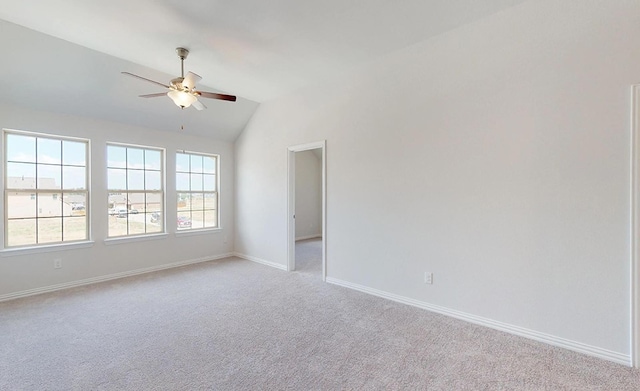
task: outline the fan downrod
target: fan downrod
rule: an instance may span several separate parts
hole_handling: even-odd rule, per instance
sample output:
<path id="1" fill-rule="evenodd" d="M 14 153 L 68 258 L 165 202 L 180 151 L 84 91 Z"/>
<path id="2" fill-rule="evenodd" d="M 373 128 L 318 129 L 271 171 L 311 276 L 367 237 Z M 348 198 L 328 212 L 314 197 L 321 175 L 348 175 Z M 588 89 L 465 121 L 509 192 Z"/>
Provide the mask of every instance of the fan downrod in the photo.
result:
<path id="1" fill-rule="evenodd" d="M 178 47 L 177 49 L 176 47 L 176 52 L 178 55 L 181 61 L 181 78 L 184 79 L 184 61 L 187 57 L 189 53 L 188 49 L 182 47 Z"/>

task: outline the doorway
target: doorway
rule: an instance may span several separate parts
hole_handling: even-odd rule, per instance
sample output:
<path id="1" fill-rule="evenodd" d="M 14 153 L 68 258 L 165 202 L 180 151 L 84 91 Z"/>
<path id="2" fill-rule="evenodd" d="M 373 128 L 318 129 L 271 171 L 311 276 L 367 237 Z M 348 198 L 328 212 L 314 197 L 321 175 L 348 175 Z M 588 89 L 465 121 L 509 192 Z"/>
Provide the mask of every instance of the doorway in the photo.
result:
<path id="1" fill-rule="evenodd" d="M 327 266 L 326 261 L 326 245 L 327 241 L 326 232 L 326 141 L 322 141 L 288 147 L 288 205 L 287 209 L 288 229 L 288 254 L 287 271 L 296 271 L 296 239 L 317 241 L 318 236 L 321 241 L 320 245 L 322 254 L 322 281 L 326 281 Z M 304 181 L 315 179 L 306 177 L 314 174 L 313 173 L 318 167 L 320 182 L 317 186 L 311 183 L 304 183 Z M 296 159 L 300 164 L 305 166 L 303 170 L 296 170 Z M 314 186 L 320 193 L 315 195 Z M 298 204 L 296 209 L 296 195 L 298 195 Z"/>

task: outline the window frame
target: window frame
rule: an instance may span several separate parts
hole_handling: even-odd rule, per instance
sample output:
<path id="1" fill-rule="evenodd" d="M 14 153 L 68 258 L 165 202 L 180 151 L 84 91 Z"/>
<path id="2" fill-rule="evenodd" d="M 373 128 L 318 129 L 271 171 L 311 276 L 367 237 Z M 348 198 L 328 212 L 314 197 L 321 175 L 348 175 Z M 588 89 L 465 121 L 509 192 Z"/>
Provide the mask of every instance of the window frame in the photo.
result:
<path id="1" fill-rule="evenodd" d="M 175 189 L 176 199 L 176 229 L 176 234 L 179 235 L 217 231 L 221 229 L 220 206 L 220 154 L 200 152 L 187 150 L 177 150 L 175 156 L 175 168 L 174 173 L 176 177 Z M 216 199 L 215 208 L 216 217 L 215 226 L 206 227 L 203 218 L 203 227 L 193 227 L 193 224 L 187 227 L 180 227 L 178 222 L 180 211 L 178 207 L 178 203 L 180 199 L 180 195 L 186 193 L 190 195 L 195 194 L 214 194 Z M 207 157 L 215 160 L 214 172 L 215 178 L 215 191 L 206 191 L 203 184 L 203 190 L 192 190 L 191 182 L 192 174 L 200 174 L 192 171 L 191 164 L 191 156 Z M 190 191 L 178 190 L 178 173 L 189 175 Z M 178 170 L 178 154 L 189 155 L 189 167 L 188 171 Z M 191 219 L 193 223 L 193 209 L 189 209 Z M 202 212 L 212 209 L 205 209 L 203 204 Z M 201 173 L 211 175 L 204 172 L 204 167 Z"/>
<path id="2" fill-rule="evenodd" d="M 147 199 L 146 194 L 159 194 L 160 204 L 160 213 L 164 214 L 166 210 L 166 149 L 162 147 L 116 142 L 106 142 L 105 149 L 105 163 L 107 203 L 106 213 L 107 213 L 107 228 L 105 241 L 120 241 L 130 239 L 143 239 L 158 236 L 166 235 L 166 225 L 164 219 L 160 219 L 160 230 L 148 232 L 147 227 L 150 222 L 146 220 L 146 215 L 154 213 L 146 210 Z M 111 214 L 109 206 L 111 195 L 115 193 L 127 194 L 127 204 L 131 194 L 140 194 L 144 195 L 145 210 L 145 233 L 129 233 L 129 214 L 139 214 L 127 212 L 126 216 L 127 228 L 127 233 L 123 235 L 111 235 L 109 227 L 110 221 L 115 215 Z M 146 171 L 159 171 L 154 169 L 148 169 L 143 161 L 143 168 L 130 168 L 125 160 L 125 167 L 112 167 L 109 163 L 109 146 L 124 148 L 127 149 L 127 155 L 129 148 L 142 150 L 145 157 L 144 151 L 156 151 L 160 153 L 160 190 L 146 190 Z M 125 188 L 111 188 L 109 185 L 109 169 L 120 169 L 125 170 Z M 143 177 L 143 190 L 129 190 L 129 170 L 142 171 Z"/>
<path id="3" fill-rule="evenodd" d="M 91 192 L 91 183 L 90 179 L 91 167 L 91 139 L 48 133 L 3 128 L 1 138 L 4 156 L 2 160 L 2 184 L 4 200 L 3 220 L 2 251 L 13 251 L 29 249 L 43 249 L 62 246 L 66 247 L 91 242 L 90 198 Z M 82 194 L 84 201 L 84 238 L 68 240 L 64 240 L 64 228 L 65 218 L 76 218 L 81 216 L 71 214 L 64 216 L 64 204 L 65 194 Z M 35 162 L 12 161 L 8 160 L 8 139 L 9 135 L 33 137 L 35 144 Z M 9 245 L 9 220 L 31 219 L 35 220 L 35 243 Z M 8 171 L 9 163 L 33 164 L 35 171 L 34 184 L 35 188 L 9 188 L 9 180 Z M 9 218 L 9 193 L 16 194 L 21 194 L 35 202 L 34 217 Z M 46 163 L 38 161 L 38 139 L 60 141 L 60 163 Z M 39 242 L 39 224 L 41 220 L 53 220 L 55 217 L 60 219 L 61 230 L 60 234 L 61 240 L 53 241 Z M 40 165 L 60 168 L 60 189 L 39 187 L 38 169 Z M 84 144 L 84 165 L 72 164 L 64 164 L 64 141 Z M 84 168 L 84 189 L 64 189 L 64 167 Z M 38 204 L 42 195 L 53 194 L 56 200 L 60 199 L 61 205 L 60 216 L 40 216 L 40 211 Z M 72 211 L 76 209 L 70 205 Z"/>

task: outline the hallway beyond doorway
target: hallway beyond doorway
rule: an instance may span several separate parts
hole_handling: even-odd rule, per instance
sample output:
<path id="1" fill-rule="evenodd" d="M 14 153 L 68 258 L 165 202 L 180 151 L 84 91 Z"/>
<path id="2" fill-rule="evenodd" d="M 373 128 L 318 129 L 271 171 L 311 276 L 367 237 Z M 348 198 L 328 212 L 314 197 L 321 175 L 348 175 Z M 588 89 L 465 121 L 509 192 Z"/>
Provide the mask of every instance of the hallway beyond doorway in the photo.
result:
<path id="1" fill-rule="evenodd" d="M 313 238 L 315 239 L 300 240 L 295 242 L 296 270 L 301 273 L 311 274 L 320 278 L 322 273 L 322 238 Z"/>

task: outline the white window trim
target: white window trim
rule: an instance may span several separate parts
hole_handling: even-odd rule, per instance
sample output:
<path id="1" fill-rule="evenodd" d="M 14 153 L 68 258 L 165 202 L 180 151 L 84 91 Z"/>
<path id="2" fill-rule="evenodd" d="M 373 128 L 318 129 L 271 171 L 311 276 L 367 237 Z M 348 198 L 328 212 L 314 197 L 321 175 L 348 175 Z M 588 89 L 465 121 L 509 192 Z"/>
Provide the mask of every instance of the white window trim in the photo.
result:
<path id="1" fill-rule="evenodd" d="M 107 197 L 112 193 L 125 192 L 127 193 L 132 192 L 161 193 L 162 207 L 162 215 L 166 214 L 166 148 L 146 145 L 116 142 L 106 142 L 105 147 L 105 168 L 107 175 Z M 162 189 L 159 191 L 155 190 L 151 191 L 140 191 L 136 190 L 132 191 L 120 189 L 112 191 L 108 185 L 108 169 L 110 168 L 108 162 L 108 146 L 115 146 L 128 148 L 132 148 L 156 150 L 161 152 L 161 185 Z M 140 234 L 131 234 L 116 236 L 109 236 L 108 217 L 107 220 L 107 238 L 103 240 L 105 244 L 116 244 L 110 242 L 131 242 L 142 241 L 148 238 L 153 241 L 157 237 L 167 237 L 166 222 L 164 218 L 161 232 L 155 232 Z"/>
<path id="2" fill-rule="evenodd" d="M 44 244 L 39 246 L 23 247 L 11 247 L 0 250 L 0 257 L 23 255 L 61 251 L 65 251 L 78 249 L 89 248 L 93 246 L 95 242 L 90 240 L 88 241 L 69 242 L 50 244 Z"/>
<path id="3" fill-rule="evenodd" d="M 216 177 L 216 215 L 217 219 L 215 227 L 191 228 L 183 229 L 175 228 L 175 232 L 176 236 L 181 236 L 200 235 L 222 230 L 221 223 L 221 215 L 220 206 L 221 202 L 220 187 L 221 156 L 218 154 L 201 152 L 186 150 L 176 150 L 176 163 L 177 161 L 177 154 L 190 154 L 208 157 L 214 157 L 216 162 L 216 169 L 215 173 Z M 175 194 L 182 193 L 191 193 L 194 191 L 181 191 L 177 189 L 177 182 L 176 184 Z M 174 173 L 177 179 L 178 172 L 177 167 L 174 167 Z M 178 215 L 177 204 L 176 206 L 176 219 Z M 212 193 L 204 191 L 201 193 Z M 191 174 L 191 170 L 187 173 Z M 185 173 L 183 170 L 181 173 Z"/>
<path id="4" fill-rule="evenodd" d="M 129 243 L 134 242 L 141 242 L 151 240 L 159 240 L 167 238 L 168 234 L 165 232 L 161 233 L 154 233 L 139 235 L 121 236 L 104 239 L 104 245 L 116 245 Z"/>
<path id="5" fill-rule="evenodd" d="M 175 234 L 176 237 L 192 236 L 212 234 L 216 234 L 223 231 L 224 230 L 220 227 L 214 227 L 210 228 L 200 228 L 189 230 L 184 230 L 176 231 Z"/>
<path id="6" fill-rule="evenodd" d="M 12 254 L 22 253 L 26 254 L 53 251 L 58 251 L 58 247 L 63 247 L 62 249 L 87 247 L 86 244 L 93 245 L 92 236 L 90 211 L 91 207 L 91 140 L 86 138 L 62 135 L 50 133 L 21 130 L 17 129 L 3 128 L 0 137 L 0 148 L 4 154 L 1 162 L 2 172 L 0 175 L 0 188 L 2 189 L 4 201 L 2 217 L 3 221 L 0 227 L 0 236 L 2 239 L 2 244 L 0 248 L 0 253 L 7 254 Z M 8 247 L 8 232 L 6 231 L 8 218 L 7 213 L 7 202 L 6 191 L 15 189 L 6 189 L 7 162 L 6 161 L 7 152 L 5 143 L 7 134 L 16 134 L 37 137 L 86 143 L 85 158 L 85 185 L 86 189 L 83 191 L 71 191 L 63 189 L 55 189 L 51 190 L 43 189 L 16 189 L 17 192 L 28 191 L 36 195 L 37 200 L 37 193 L 62 193 L 66 192 L 85 193 L 86 229 L 86 238 L 81 240 L 73 241 L 50 242 L 38 244 L 12 246 Z"/>

